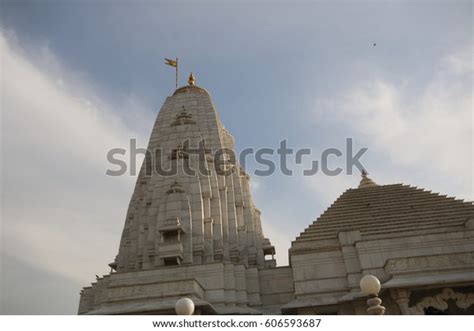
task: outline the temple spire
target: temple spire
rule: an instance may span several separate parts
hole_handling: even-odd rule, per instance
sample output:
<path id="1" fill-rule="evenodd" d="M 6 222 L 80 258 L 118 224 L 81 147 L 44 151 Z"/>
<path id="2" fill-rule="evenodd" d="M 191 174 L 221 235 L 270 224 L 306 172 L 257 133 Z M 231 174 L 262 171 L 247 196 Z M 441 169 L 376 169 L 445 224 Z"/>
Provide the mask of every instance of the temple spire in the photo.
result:
<path id="1" fill-rule="evenodd" d="M 359 188 L 371 187 L 378 186 L 372 179 L 368 177 L 368 174 L 366 170 L 364 169 L 362 169 L 361 174 L 362 178 L 358 187 Z"/>

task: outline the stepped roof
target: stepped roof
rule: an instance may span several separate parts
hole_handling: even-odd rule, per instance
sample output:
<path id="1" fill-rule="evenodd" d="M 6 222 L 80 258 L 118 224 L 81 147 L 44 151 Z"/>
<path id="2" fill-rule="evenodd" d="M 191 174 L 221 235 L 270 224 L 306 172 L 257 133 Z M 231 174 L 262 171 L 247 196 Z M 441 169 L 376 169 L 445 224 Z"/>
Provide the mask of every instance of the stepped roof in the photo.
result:
<path id="1" fill-rule="evenodd" d="M 424 234 L 443 232 L 447 230 L 463 229 L 467 220 L 474 218 L 474 206 L 472 202 L 467 202 L 419 188 L 401 184 L 383 185 L 377 185 L 371 181 L 371 185 L 361 185 L 357 188 L 347 190 L 315 221 L 300 234 L 292 244 L 291 250 L 295 251 L 299 248 L 308 247 L 308 242 L 317 242 L 316 246 L 330 245 L 337 242 L 339 232 L 355 230 L 359 230 L 362 236 L 380 239 L 417 233 Z M 367 183 L 367 176 L 363 175 L 363 182 Z"/>

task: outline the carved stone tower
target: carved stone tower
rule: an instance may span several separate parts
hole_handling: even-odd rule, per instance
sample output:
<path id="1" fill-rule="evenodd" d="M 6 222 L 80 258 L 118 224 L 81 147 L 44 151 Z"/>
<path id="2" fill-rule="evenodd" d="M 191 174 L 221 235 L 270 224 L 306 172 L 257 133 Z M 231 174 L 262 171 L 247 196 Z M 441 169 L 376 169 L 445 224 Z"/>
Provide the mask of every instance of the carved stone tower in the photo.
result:
<path id="1" fill-rule="evenodd" d="M 224 155 L 217 152 L 226 149 L 234 150 L 234 139 L 223 126 L 213 105 L 209 93 L 204 89 L 194 85 L 194 78 L 190 77 L 190 85 L 179 88 L 166 101 L 160 111 L 153 128 L 148 147 L 149 153 L 142 166 L 129 207 L 116 264 L 111 264 L 118 272 L 149 269 L 165 266 L 224 262 L 241 263 L 246 265 L 264 267 L 264 241 L 259 213 L 252 200 L 249 185 L 249 176 L 233 160 L 226 160 L 216 167 L 214 157 Z M 199 173 L 199 162 L 204 163 L 207 174 Z M 202 154 L 190 153 L 189 149 L 197 150 L 203 149 Z M 195 170 L 195 174 L 184 173 L 186 168 Z M 156 165 L 160 167 L 162 174 L 157 173 Z M 169 175 L 163 172 L 169 171 Z"/>
<path id="2" fill-rule="evenodd" d="M 177 89 L 172 96 L 167 98 L 158 115 L 152 131 L 145 159 L 139 173 L 128 211 L 117 257 L 110 265 L 114 271 L 81 292 L 80 313 L 169 313 L 175 299 L 184 295 L 191 296 L 203 313 L 210 312 L 248 313 L 253 311 L 247 307 L 261 305 L 258 289 L 258 269 L 275 268 L 274 248 L 268 239 L 263 236 L 259 210 L 254 206 L 249 185 L 249 176 L 226 151 L 234 150 L 234 139 L 223 126 L 214 107 L 209 93 L 204 89 L 194 85 L 194 76 L 190 76 L 189 85 Z M 142 277 L 146 278 L 145 284 L 153 284 L 157 294 L 153 296 L 153 290 L 145 289 Z M 130 286 L 135 287 L 137 292 L 146 291 L 137 299 L 130 291 Z M 141 308 L 117 303 L 125 301 L 138 303 Z M 253 279 L 257 286 L 247 286 Z M 128 288 L 120 289 L 126 283 Z M 190 292 L 183 293 L 188 287 Z"/>

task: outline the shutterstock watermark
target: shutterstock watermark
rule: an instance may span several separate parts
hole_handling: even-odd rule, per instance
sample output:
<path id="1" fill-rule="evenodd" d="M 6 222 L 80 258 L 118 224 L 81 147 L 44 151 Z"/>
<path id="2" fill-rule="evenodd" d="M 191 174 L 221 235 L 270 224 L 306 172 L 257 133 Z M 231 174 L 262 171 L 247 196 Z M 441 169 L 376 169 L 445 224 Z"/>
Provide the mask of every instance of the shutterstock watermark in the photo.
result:
<path id="1" fill-rule="evenodd" d="M 278 148 L 245 148 L 237 156 L 231 148 L 208 148 L 203 140 L 192 146 L 190 140 L 185 140 L 175 148 L 166 149 L 158 148 L 151 150 L 144 148 L 137 147 L 136 139 L 130 139 L 130 144 L 128 150 L 124 148 L 115 148 L 108 151 L 107 159 L 113 169 L 107 169 L 106 174 L 110 176 L 137 175 L 136 163 L 139 155 L 144 156 L 143 175 L 148 176 L 157 175 L 167 177 L 183 174 L 191 176 L 210 176 L 214 173 L 218 175 L 229 175 L 238 169 L 237 163 L 245 172 L 248 161 L 255 165 L 252 175 L 259 176 L 270 176 L 278 172 L 286 176 L 293 176 L 296 170 L 302 171 L 302 176 L 312 176 L 320 172 L 328 176 L 336 176 L 343 173 L 351 175 L 355 169 L 361 172 L 364 168 L 361 159 L 368 149 L 364 147 L 354 151 L 353 138 L 345 138 L 345 149 L 327 148 L 318 154 L 316 159 L 314 154 L 310 148 L 290 148 L 286 139 L 279 142 Z"/>

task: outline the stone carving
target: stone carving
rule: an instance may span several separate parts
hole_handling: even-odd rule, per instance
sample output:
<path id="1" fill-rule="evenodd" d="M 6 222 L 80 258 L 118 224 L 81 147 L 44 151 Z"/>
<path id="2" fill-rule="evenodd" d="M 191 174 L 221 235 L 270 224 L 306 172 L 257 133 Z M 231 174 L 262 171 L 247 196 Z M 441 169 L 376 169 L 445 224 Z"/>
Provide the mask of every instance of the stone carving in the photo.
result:
<path id="1" fill-rule="evenodd" d="M 465 310 L 474 304 L 474 293 L 467 294 L 456 292 L 450 288 L 445 288 L 438 294 L 434 296 L 425 297 L 418 303 L 414 306 L 408 308 L 408 313 L 414 315 L 420 315 L 424 314 L 424 309 L 429 307 L 433 307 L 442 311 L 446 310 L 448 307 L 448 300 L 452 299 L 458 307 Z"/>
<path id="2" fill-rule="evenodd" d="M 166 194 L 179 193 L 185 193 L 185 191 L 183 187 L 176 181 L 171 185 L 171 186 L 169 190 L 167 190 Z"/>
<path id="3" fill-rule="evenodd" d="M 188 159 L 189 157 L 189 155 L 186 149 L 183 145 L 184 144 L 179 144 L 177 148 L 172 150 L 170 156 L 168 157 L 172 160 L 181 159 Z"/>
<path id="4" fill-rule="evenodd" d="M 195 124 L 197 123 L 193 120 L 192 119 L 192 115 L 186 111 L 184 106 L 182 106 L 182 108 L 181 112 L 177 115 L 175 121 L 170 125 L 173 126 L 183 125 L 190 124 Z"/>
<path id="5" fill-rule="evenodd" d="M 439 270 L 443 268 L 451 268 L 454 266 L 465 266 L 474 265 L 474 252 L 468 252 L 470 253 L 450 254 L 435 256 L 412 257 L 408 258 L 389 260 L 386 265 L 386 269 L 388 273 L 393 274 L 407 273 L 407 271 L 410 271 L 422 269 L 432 269 Z"/>

